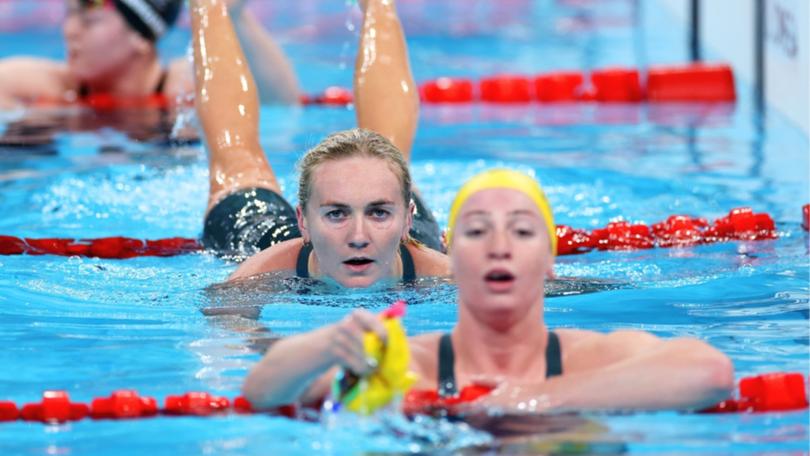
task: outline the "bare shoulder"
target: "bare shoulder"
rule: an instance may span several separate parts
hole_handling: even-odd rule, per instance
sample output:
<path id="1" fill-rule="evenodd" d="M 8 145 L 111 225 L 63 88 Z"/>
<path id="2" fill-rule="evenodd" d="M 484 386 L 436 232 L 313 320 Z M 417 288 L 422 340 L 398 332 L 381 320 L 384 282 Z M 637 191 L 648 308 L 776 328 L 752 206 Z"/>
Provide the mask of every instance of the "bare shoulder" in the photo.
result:
<path id="1" fill-rule="evenodd" d="M 406 247 L 413 257 L 417 276 L 437 276 L 441 277 L 450 275 L 450 266 L 448 257 L 445 254 L 421 245 L 407 244 Z"/>
<path id="2" fill-rule="evenodd" d="M 252 256 L 243 262 L 231 275 L 227 281 L 248 277 L 259 274 L 273 271 L 290 270 L 294 270 L 297 258 L 303 244 L 301 238 L 295 238 L 272 246 Z"/>
<path id="3" fill-rule="evenodd" d="M 45 98 L 62 99 L 66 97 L 66 91 L 74 89 L 75 83 L 67 67 L 63 62 L 35 57 L 11 57 L 0 61 L 0 85 L 2 94 L 20 101 L 33 100 L 39 98 Z"/>
<path id="4" fill-rule="evenodd" d="M 661 339 L 647 332 L 634 330 L 620 330 L 609 333 L 600 333 L 592 331 L 561 329 L 557 331 L 561 339 L 563 361 L 567 371 L 586 370 L 601 367 L 621 360 L 659 343 Z"/>
<path id="5" fill-rule="evenodd" d="M 179 58 L 171 61 L 167 68 L 167 73 L 165 85 L 165 93 L 168 98 L 173 99 L 180 95 L 193 94 L 194 90 L 194 80 L 193 67 L 187 58 Z"/>
<path id="6" fill-rule="evenodd" d="M 430 333 L 411 337 L 409 339 L 409 346 L 411 350 L 411 367 L 419 376 L 419 382 L 416 386 L 419 388 L 436 388 L 435 381 L 437 377 L 438 355 L 438 348 L 440 333 Z"/>
<path id="7" fill-rule="evenodd" d="M 565 349 L 570 349 L 575 346 L 580 344 L 585 341 L 604 335 L 595 331 L 575 329 L 562 328 L 560 329 L 554 329 L 554 331 L 559 337 L 561 346 Z"/>

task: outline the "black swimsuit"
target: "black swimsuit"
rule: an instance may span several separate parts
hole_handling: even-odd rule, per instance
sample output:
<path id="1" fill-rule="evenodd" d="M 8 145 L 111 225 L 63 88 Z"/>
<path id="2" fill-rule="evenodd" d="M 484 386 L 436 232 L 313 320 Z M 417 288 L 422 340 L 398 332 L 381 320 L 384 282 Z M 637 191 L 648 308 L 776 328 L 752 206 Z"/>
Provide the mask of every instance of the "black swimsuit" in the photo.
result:
<path id="1" fill-rule="evenodd" d="M 455 358 L 452 343 L 451 334 L 447 333 L 442 335 L 439 342 L 438 357 L 438 389 L 439 395 L 444 397 L 458 394 L 458 386 L 456 382 L 455 369 Z M 546 378 L 561 375 L 562 371 L 561 351 L 558 335 L 552 331 L 548 331 L 548 341 L 546 349 Z"/>
<path id="2" fill-rule="evenodd" d="M 400 244 L 400 254 L 402 262 L 403 271 L 402 278 L 402 282 L 413 282 L 416 278 L 415 266 L 412 256 L 407 248 L 404 244 Z M 311 243 L 305 243 L 299 252 L 296 264 L 296 274 L 298 277 L 309 278 L 308 261 L 313 248 Z"/>

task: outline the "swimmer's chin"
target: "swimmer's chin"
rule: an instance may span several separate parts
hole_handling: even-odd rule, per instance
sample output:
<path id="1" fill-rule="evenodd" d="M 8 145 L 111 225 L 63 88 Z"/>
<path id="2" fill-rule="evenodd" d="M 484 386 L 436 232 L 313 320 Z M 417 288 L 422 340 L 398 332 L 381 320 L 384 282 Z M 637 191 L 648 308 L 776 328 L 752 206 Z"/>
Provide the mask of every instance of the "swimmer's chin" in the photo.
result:
<path id="1" fill-rule="evenodd" d="M 354 276 L 346 277 L 340 280 L 330 277 L 322 277 L 323 281 L 340 288 L 349 289 L 357 289 L 372 290 L 388 288 L 394 285 L 399 281 L 396 278 L 390 277 Z"/>

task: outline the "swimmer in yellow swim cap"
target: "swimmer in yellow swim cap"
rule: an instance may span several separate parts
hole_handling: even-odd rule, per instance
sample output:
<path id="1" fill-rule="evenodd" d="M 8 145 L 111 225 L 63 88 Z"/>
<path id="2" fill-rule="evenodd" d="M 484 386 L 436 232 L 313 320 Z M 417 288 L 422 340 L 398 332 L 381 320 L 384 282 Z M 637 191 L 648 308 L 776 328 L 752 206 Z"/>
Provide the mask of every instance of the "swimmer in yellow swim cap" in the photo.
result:
<path id="1" fill-rule="evenodd" d="M 439 396 L 453 397 L 466 386 L 487 381 L 496 389 L 471 403 L 470 407 L 499 407 L 507 413 L 537 413 L 552 410 L 613 410 L 698 409 L 728 397 L 733 385 L 733 367 L 728 357 L 704 342 L 689 338 L 664 340 L 644 331 L 616 331 L 608 334 L 567 328 L 550 330 L 544 322 L 544 281 L 552 272 L 554 261 L 554 225 L 552 212 L 539 184 L 528 176 L 509 170 L 492 170 L 476 176 L 461 188 L 450 212 L 448 240 L 451 265 L 458 288 L 458 321 L 450 333 L 431 333 L 410 337 L 408 343 L 412 359 L 408 371 L 416 374 L 415 389 L 437 391 Z M 368 376 L 376 368 L 367 362 L 363 342 L 364 333 L 372 332 L 385 341 L 386 331 L 378 317 L 360 309 L 339 323 L 277 342 L 248 376 L 243 390 L 248 398 L 260 407 L 278 405 L 299 400 L 314 402 L 325 397 L 338 365 Z"/>

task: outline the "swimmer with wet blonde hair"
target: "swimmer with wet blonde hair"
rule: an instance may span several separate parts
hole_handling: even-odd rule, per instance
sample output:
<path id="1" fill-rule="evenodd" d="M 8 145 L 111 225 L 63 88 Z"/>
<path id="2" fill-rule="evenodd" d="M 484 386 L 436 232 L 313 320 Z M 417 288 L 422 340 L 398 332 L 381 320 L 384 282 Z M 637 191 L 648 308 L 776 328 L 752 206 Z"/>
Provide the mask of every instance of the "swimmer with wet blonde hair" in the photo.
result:
<path id="1" fill-rule="evenodd" d="M 354 75 L 355 105 L 358 128 L 331 134 L 302 157 L 298 208 L 293 208 L 281 195 L 281 187 L 260 144 L 256 93 L 251 72 L 246 65 L 224 4 L 218 0 L 196 0 L 192 2 L 192 22 L 197 84 L 197 110 L 209 153 L 209 199 L 202 241 L 209 250 L 246 258 L 229 280 L 243 279 L 269 272 L 290 272 L 299 277 L 311 277 L 331 281 L 348 288 L 363 288 L 382 283 L 407 282 L 423 276 L 443 276 L 448 274 L 448 258 L 437 250 L 442 249 L 437 222 L 413 189 L 408 164 L 418 120 L 419 97 L 408 62 L 407 47 L 393 0 L 362 0 L 363 22 Z"/>
<path id="2" fill-rule="evenodd" d="M 458 286 L 458 322 L 449 334 L 430 333 L 409 338 L 411 357 L 410 370 L 418 376 L 415 388 L 434 390 L 445 396 L 453 396 L 464 386 L 486 382 L 495 390 L 469 405 L 472 409 L 497 407 L 506 413 L 536 413 L 560 410 L 615 410 L 700 409 L 728 396 L 733 386 L 733 367 L 728 357 L 705 343 L 691 338 L 664 340 L 644 331 L 616 331 L 608 334 L 572 329 L 549 330 L 543 319 L 544 279 L 551 276 L 555 257 L 554 217 L 541 186 L 532 178 L 519 172 L 501 169 L 484 172 L 470 179 L 457 194 L 450 211 L 448 234 L 450 263 Z M 385 332 L 377 318 L 365 311 L 357 311 L 369 324 L 366 330 L 339 323 L 279 341 L 252 370 L 244 383 L 244 393 L 256 406 L 265 407 L 297 401 L 314 402 L 325 397 L 334 365 L 366 375 L 374 368 L 365 364 L 362 340 L 366 331 L 373 331 L 384 340 Z"/>

